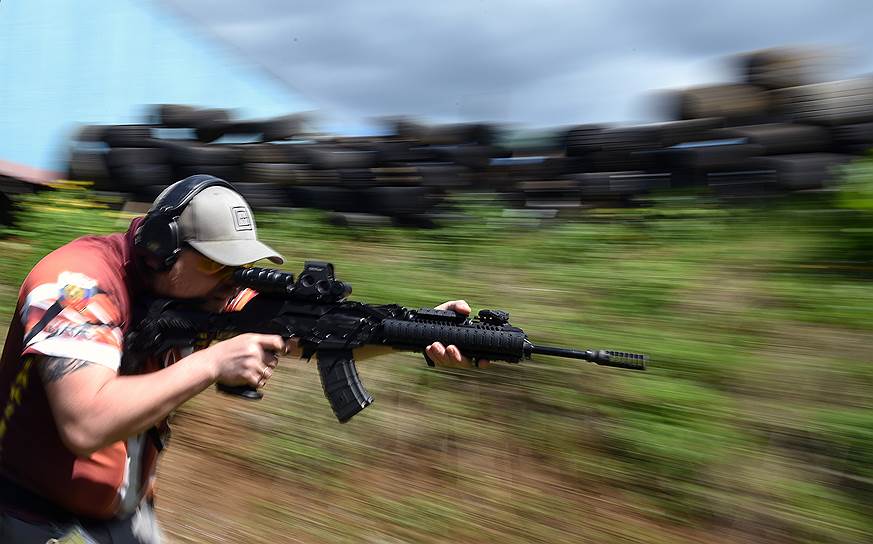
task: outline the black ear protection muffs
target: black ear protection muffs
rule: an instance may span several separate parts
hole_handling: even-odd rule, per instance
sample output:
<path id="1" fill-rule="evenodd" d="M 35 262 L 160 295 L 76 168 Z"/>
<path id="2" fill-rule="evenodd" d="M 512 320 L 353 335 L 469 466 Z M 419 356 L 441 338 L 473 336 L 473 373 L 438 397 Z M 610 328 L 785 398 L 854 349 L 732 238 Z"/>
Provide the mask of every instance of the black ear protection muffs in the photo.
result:
<path id="1" fill-rule="evenodd" d="M 134 247 L 149 266 L 157 271 L 164 271 L 172 267 L 182 249 L 183 242 L 180 236 L 180 229 L 177 221 L 185 208 L 195 196 L 208 187 L 221 186 L 236 192 L 233 186 L 224 180 L 210 175 L 199 174 L 190 176 L 175 184 L 151 206 L 144 220 L 135 232 Z"/>

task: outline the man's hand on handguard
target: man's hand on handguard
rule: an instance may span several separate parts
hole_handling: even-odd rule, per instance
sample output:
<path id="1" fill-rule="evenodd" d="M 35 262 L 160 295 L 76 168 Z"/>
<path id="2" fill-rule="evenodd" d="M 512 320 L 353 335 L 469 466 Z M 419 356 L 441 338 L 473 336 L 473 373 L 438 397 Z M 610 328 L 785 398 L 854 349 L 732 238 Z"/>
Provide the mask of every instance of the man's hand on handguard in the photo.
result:
<path id="1" fill-rule="evenodd" d="M 469 358 L 463 355 L 457 347 L 453 345 L 445 346 L 439 342 L 434 342 L 425 349 L 426 354 L 435 365 L 440 367 L 469 368 L 476 366 L 483 368 L 489 366 L 490 361 L 484 359 L 480 359 L 475 362 Z M 445 310 L 449 310 L 466 315 L 469 315 L 471 311 L 469 304 L 463 300 L 455 300 L 446 302 L 437 306 L 436 309 Z"/>

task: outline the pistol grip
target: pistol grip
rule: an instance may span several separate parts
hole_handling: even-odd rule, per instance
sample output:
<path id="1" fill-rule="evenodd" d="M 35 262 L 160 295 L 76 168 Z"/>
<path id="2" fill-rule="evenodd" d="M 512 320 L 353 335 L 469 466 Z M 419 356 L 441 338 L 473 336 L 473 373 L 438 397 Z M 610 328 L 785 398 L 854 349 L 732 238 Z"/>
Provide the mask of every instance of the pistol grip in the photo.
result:
<path id="1" fill-rule="evenodd" d="M 244 385 L 240 386 L 231 386 L 219 383 L 215 385 L 218 391 L 230 395 L 239 396 L 249 400 L 259 400 L 263 398 L 263 394 L 253 387 Z"/>

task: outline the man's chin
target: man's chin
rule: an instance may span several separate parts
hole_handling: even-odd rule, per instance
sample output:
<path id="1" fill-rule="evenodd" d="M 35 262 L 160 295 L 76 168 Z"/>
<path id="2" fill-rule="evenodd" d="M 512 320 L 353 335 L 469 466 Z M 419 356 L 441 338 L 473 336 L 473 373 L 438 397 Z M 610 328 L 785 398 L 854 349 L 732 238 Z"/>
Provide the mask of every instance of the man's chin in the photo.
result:
<path id="1" fill-rule="evenodd" d="M 216 312 L 221 312 L 227 305 L 229 298 L 227 297 L 202 297 L 198 298 L 179 299 L 186 301 L 184 302 L 201 311 Z"/>
<path id="2" fill-rule="evenodd" d="M 226 306 L 230 297 L 215 297 L 207 299 L 203 300 L 202 309 L 212 312 L 219 312 L 223 310 Z"/>

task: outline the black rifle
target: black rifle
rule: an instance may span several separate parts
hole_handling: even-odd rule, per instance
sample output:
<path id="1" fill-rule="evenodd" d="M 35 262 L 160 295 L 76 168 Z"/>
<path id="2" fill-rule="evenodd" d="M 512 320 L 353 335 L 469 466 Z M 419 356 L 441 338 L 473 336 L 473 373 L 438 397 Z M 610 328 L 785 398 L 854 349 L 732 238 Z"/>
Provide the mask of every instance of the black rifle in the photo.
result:
<path id="1" fill-rule="evenodd" d="M 315 354 L 324 392 L 339 422 L 345 422 L 371 403 L 373 398 L 363 387 L 354 364 L 353 349 L 365 345 L 382 345 L 397 349 L 421 352 L 434 341 L 457 346 L 463 354 L 475 361 L 483 359 L 516 363 L 537 354 L 581 359 L 602 365 L 638 370 L 645 370 L 645 355 L 607 350 L 577 350 L 533 345 L 522 330 L 509 324 L 509 314 L 499 310 L 481 310 L 475 319 L 452 311 L 429 309 L 412 310 L 398 305 L 371 305 L 346 299 L 351 293 L 351 285 L 335 278 L 332 263 L 308 261 L 296 281 L 291 273 L 270 269 L 254 268 L 235 270 L 234 277 L 236 284 L 259 292 L 240 311 L 221 313 L 204 312 L 179 301 L 156 301 L 134 331 L 126 338 L 127 350 L 132 354 L 159 353 L 173 347 L 189 347 L 208 340 L 248 332 L 271 334 L 298 338 L 305 359 Z M 229 386 L 218 384 L 219 391 L 258 400 L 263 394 L 248 386 Z"/>

